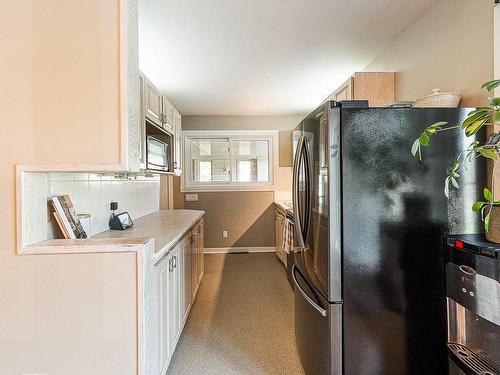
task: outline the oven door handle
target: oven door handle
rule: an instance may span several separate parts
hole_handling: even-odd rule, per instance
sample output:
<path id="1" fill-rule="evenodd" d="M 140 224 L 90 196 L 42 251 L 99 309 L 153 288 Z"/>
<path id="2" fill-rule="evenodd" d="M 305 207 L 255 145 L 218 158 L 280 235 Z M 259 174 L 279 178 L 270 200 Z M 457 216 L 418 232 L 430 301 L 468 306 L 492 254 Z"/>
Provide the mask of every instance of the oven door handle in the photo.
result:
<path id="1" fill-rule="evenodd" d="M 327 315 L 327 311 L 320 306 L 308 296 L 306 292 L 302 289 L 298 282 L 296 276 L 297 268 L 294 264 L 292 267 L 292 276 L 295 286 L 301 294 L 306 301 L 325 318 Z"/>

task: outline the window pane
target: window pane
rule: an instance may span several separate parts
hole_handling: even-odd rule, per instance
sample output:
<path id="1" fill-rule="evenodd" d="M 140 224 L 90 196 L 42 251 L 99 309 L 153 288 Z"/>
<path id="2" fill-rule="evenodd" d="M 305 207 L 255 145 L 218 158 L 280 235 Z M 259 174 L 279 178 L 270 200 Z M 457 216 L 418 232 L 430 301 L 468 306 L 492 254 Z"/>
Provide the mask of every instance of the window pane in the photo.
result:
<path id="1" fill-rule="evenodd" d="M 232 182 L 269 182 L 269 141 L 265 140 L 240 140 L 240 141 L 231 141 L 232 159 Z"/>
<path id="2" fill-rule="evenodd" d="M 228 139 L 191 139 L 191 164 L 192 170 L 191 177 L 193 182 L 230 182 L 229 159 L 229 143 Z"/>
<path id="3" fill-rule="evenodd" d="M 199 181 L 212 181 L 212 171 L 211 164 L 213 164 L 209 161 L 200 161 L 199 164 Z"/>

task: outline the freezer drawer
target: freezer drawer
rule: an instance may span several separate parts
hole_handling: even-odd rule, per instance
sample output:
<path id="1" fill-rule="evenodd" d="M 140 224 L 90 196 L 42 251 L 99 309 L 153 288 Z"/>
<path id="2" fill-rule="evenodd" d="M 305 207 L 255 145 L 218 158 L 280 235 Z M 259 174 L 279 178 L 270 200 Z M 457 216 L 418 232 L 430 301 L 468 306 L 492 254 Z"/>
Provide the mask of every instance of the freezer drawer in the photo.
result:
<path id="1" fill-rule="evenodd" d="M 295 265 L 292 269 L 292 276 L 295 286 L 294 290 L 295 296 L 295 336 L 302 364 L 308 375 L 342 375 L 342 304 L 331 304 L 312 288 L 298 268 Z"/>

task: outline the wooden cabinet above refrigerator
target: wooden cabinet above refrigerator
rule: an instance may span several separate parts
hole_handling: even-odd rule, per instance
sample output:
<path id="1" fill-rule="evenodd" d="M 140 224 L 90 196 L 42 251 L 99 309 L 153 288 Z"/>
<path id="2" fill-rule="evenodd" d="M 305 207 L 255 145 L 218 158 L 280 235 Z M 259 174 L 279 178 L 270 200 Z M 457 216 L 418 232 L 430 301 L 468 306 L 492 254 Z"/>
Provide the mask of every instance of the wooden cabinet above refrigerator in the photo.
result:
<path id="1" fill-rule="evenodd" d="M 348 100 L 369 100 L 369 107 L 380 107 L 395 100 L 395 72 L 357 72 L 348 79 L 328 96 L 324 101 L 333 100 L 337 101 Z"/>

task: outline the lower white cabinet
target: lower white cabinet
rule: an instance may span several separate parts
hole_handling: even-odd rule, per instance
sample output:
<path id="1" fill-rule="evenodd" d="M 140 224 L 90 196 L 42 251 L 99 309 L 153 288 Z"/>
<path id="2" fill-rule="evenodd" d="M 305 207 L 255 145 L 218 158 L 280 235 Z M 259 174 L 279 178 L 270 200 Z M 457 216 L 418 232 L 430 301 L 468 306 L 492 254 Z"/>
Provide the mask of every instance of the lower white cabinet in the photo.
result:
<path id="1" fill-rule="evenodd" d="M 169 287 L 170 267 L 170 257 L 166 257 L 156 266 L 157 280 L 157 287 L 159 299 L 158 308 L 159 338 L 158 343 L 159 365 L 160 373 L 165 374 L 168 366 L 169 352 L 169 315 L 168 317 L 169 310 L 168 291 Z"/>
<path id="2" fill-rule="evenodd" d="M 190 245 L 190 241 L 188 237 L 182 242 L 181 261 L 181 266 L 182 272 L 181 276 L 183 285 L 182 286 L 182 291 L 180 308 L 180 315 L 182 318 L 182 323 L 186 320 L 190 310 L 192 300 L 191 287 L 191 258 L 192 260 Z"/>
<path id="3" fill-rule="evenodd" d="M 157 346 L 159 375 L 165 375 L 186 321 L 203 275 L 203 218 L 181 240 L 168 254 L 155 265 L 156 279 L 156 289 L 158 293 L 158 310 L 157 315 L 158 329 Z"/>
<path id="4" fill-rule="evenodd" d="M 192 297 L 193 301 L 198 291 L 199 286 L 204 274 L 204 261 L 203 257 L 204 249 L 204 221 L 202 218 L 195 226 L 191 234 L 191 254 L 192 258 L 191 263 L 191 282 L 192 287 L 191 289 Z"/>
<path id="5" fill-rule="evenodd" d="M 180 320 L 179 311 L 181 290 L 180 289 L 180 273 L 178 267 L 178 260 L 179 248 L 177 247 L 172 250 L 170 257 L 170 270 L 168 280 L 168 293 L 167 299 L 169 303 L 168 308 L 168 323 L 169 357 L 171 357 L 175 349 L 176 343 L 178 337 L 180 325 Z"/>

